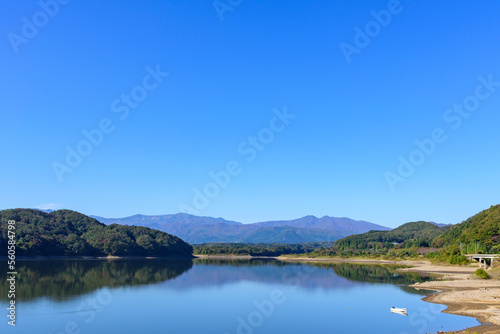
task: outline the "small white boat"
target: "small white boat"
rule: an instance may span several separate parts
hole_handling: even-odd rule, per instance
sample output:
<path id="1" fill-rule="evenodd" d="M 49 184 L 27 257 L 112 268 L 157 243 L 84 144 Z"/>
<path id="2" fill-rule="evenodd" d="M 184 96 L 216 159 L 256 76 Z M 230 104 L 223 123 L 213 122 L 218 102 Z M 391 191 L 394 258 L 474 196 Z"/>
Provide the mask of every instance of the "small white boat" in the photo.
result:
<path id="1" fill-rule="evenodd" d="M 391 307 L 391 312 L 394 313 L 399 314 L 404 316 L 408 316 L 407 312 L 407 308 L 401 308 Z"/>
<path id="2" fill-rule="evenodd" d="M 393 306 L 392 308 L 391 306 L 391 311 L 398 312 L 406 312 L 407 310 L 407 308 L 397 308 Z"/>

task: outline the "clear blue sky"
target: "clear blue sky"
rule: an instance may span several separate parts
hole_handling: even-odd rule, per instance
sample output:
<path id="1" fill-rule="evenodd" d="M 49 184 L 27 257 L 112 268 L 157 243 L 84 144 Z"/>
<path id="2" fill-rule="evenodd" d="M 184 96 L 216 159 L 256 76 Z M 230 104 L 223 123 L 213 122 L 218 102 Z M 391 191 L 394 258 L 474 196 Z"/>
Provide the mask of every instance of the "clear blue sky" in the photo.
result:
<path id="1" fill-rule="evenodd" d="M 38 1 L 3 1 L 0 6 L 3 18 L 0 22 L 1 97 L 0 166 L 0 208 L 29 207 L 66 208 L 106 217 L 122 217 L 134 214 L 163 214 L 179 212 L 181 203 L 193 207 L 194 189 L 202 191 L 212 181 L 208 173 L 224 170 L 230 161 L 238 163 L 227 187 L 207 188 L 211 197 L 201 201 L 195 213 L 245 222 L 295 218 L 310 214 L 351 217 L 393 227 L 408 221 L 431 220 L 443 223 L 456 223 L 499 202 L 500 85 L 484 86 L 477 77 L 500 82 L 500 4 L 496 1 L 401 1 L 398 5 L 388 1 L 272 1 L 267 0 L 219 1 L 217 12 L 212 1 L 69 1 L 56 7 L 48 0 L 45 13 Z M 427 156 L 416 152 L 415 140 L 431 139 L 434 129 L 443 130 L 439 141 Z M 103 120 L 109 133 L 94 137 L 95 145 L 88 142 L 82 131 L 98 128 Z M 398 174 L 399 156 L 418 162 L 413 171 Z M 87 154 L 71 166 L 66 163 L 67 148 L 78 149 Z M 471 111 L 466 117 L 448 109 L 465 102 Z M 296 117 L 283 123 L 274 115 L 285 110 Z M 378 24 L 371 13 L 389 9 L 390 19 L 381 13 Z M 386 179 L 388 171 L 399 177 L 391 188 Z M 248 136 L 262 136 L 253 147 Z M 120 100 L 133 93 L 138 102 Z M 155 79 L 149 72 L 159 71 Z"/>

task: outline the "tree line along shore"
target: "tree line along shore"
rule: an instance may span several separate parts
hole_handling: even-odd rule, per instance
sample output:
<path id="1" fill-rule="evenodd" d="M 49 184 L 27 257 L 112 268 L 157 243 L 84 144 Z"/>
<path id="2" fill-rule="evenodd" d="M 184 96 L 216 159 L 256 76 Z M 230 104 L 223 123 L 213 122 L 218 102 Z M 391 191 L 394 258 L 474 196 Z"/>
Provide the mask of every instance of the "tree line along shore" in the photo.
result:
<path id="1" fill-rule="evenodd" d="M 0 211 L 0 256 L 6 255 L 8 236 L 8 221 L 15 221 L 16 247 L 18 256 L 177 256 L 206 255 L 265 256 L 325 257 L 353 258 L 358 257 L 389 260 L 398 259 L 427 259 L 432 261 L 453 264 L 467 264 L 469 261 L 465 255 L 471 253 L 500 253 L 500 205 L 496 205 L 473 216 L 458 224 L 441 226 L 433 223 L 421 221 L 407 223 L 388 231 L 374 231 L 350 236 L 334 241 L 314 242 L 294 244 L 275 243 L 271 244 L 221 243 L 213 243 L 190 245 L 179 238 L 167 233 L 144 227 L 113 224 L 106 226 L 95 219 L 71 210 L 59 210 L 49 213 L 31 209 L 12 209 Z"/>

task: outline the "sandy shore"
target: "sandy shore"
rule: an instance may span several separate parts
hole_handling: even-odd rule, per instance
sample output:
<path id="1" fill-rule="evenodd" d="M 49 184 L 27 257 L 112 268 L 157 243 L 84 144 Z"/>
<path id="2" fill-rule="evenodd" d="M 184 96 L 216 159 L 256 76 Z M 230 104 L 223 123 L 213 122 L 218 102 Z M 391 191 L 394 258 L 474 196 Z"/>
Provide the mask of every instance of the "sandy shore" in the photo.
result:
<path id="1" fill-rule="evenodd" d="M 429 290 L 438 291 L 440 292 L 427 296 L 423 300 L 428 302 L 446 305 L 448 308 L 442 312 L 472 317 L 477 319 L 484 324 L 458 333 L 500 334 L 500 280 L 482 280 L 473 278 L 473 274 L 479 266 L 450 266 L 434 265 L 427 261 L 398 261 L 363 259 L 321 258 L 302 258 L 280 257 L 278 259 L 285 261 L 314 261 L 361 263 L 396 264 L 411 266 L 411 268 L 400 269 L 400 271 L 407 271 L 427 273 L 437 275 L 440 280 L 411 285 L 411 287 Z"/>
<path id="2" fill-rule="evenodd" d="M 448 279 L 441 281 L 434 281 L 411 285 L 412 287 L 437 291 L 441 292 L 430 295 L 423 299 L 424 301 L 446 305 L 448 308 L 443 312 L 477 318 L 483 325 L 468 329 L 467 332 L 471 333 L 475 332 L 480 333 L 500 333 L 500 280 L 481 280 L 470 277 L 478 267 L 459 267 L 455 266 L 447 267 L 425 264 L 404 270 L 411 271 L 419 271 L 442 275 L 442 279 Z"/>

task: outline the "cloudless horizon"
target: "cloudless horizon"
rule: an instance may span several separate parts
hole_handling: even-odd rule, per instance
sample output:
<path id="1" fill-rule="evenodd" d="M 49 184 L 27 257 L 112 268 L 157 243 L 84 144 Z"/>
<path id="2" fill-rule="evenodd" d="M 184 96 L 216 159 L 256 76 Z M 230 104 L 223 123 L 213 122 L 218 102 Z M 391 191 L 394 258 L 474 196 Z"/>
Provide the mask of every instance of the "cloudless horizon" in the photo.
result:
<path id="1" fill-rule="evenodd" d="M 455 224 L 499 202 L 500 82 L 499 42 L 500 36 L 500 3 L 493 1 L 440 3 L 409 1 L 319 1 L 311 3 L 280 1 L 99 1 L 33 0 L 0 3 L 4 18 L 0 23 L 2 83 L 0 147 L 0 208 L 64 208 L 109 218 L 143 215 L 175 214 L 181 211 L 202 216 L 220 217 L 244 223 L 294 219 L 308 215 L 346 217 L 391 227 L 418 220 Z"/>

